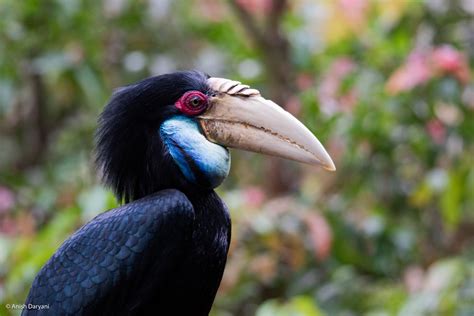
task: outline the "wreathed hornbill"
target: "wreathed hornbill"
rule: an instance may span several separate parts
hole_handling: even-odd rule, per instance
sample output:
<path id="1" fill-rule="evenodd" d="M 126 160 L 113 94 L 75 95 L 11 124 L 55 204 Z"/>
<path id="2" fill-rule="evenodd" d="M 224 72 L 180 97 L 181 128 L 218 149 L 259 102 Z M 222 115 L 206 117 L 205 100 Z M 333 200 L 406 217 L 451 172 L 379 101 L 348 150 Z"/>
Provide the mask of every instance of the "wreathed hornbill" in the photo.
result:
<path id="1" fill-rule="evenodd" d="M 230 165 L 229 147 L 273 155 L 311 164 L 317 164 L 329 170 L 335 170 L 333 162 L 319 141 L 306 127 L 290 114 L 274 103 L 261 97 L 258 91 L 236 81 L 211 77 L 198 71 L 186 71 L 152 77 L 116 90 L 100 117 L 96 138 L 97 163 L 105 183 L 112 188 L 119 201 L 126 202 L 123 206 L 100 214 L 67 239 L 40 271 L 33 283 L 26 301 L 26 306 L 50 305 L 41 311 L 26 308 L 22 314 L 79 315 L 142 315 L 208 315 L 222 277 L 230 240 L 231 222 L 226 207 L 214 190 L 228 176 Z"/>

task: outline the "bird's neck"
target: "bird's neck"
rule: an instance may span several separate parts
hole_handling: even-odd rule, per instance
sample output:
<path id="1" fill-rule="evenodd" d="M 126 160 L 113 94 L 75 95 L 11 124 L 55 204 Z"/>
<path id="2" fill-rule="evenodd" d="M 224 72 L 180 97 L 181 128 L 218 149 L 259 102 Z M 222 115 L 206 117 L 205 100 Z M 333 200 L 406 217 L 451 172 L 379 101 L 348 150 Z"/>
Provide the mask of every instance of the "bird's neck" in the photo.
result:
<path id="1" fill-rule="evenodd" d="M 198 193 L 194 192 L 184 192 L 193 205 L 195 214 L 195 233 L 193 237 L 199 244 L 203 246 L 207 244 L 208 247 L 213 247 L 208 243 L 213 243 L 217 240 L 230 238 L 230 231 L 231 223 L 227 208 L 213 189 Z"/>
<path id="2" fill-rule="evenodd" d="M 187 303 L 195 306 L 193 313 L 195 315 L 207 315 L 212 305 L 223 274 L 229 247 L 231 227 L 230 220 L 226 207 L 216 193 L 212 189 L 204 192 L 184 192 L 193 205 L 195 216 L 191 240 L 188 250 L 182 262 L 192 263 L 191 266 L 185 266 L 185 269 L 179 271 L 179 275 L 184 281 L 185 286 L 180 290 L 180 294 L 187 299 Z"/>
<path id="3" fill-rule="evenodd" d="M 196 217 L 212 222 L 214 216 L 219 217 L 218 214 L 223 214 L 228 215 L 227 210 L 224 204 L 214 190 L 208 189 L 198 191 L 194 190 L 183 190 L 183 191 L 190 201 L 194 208 Z"/>

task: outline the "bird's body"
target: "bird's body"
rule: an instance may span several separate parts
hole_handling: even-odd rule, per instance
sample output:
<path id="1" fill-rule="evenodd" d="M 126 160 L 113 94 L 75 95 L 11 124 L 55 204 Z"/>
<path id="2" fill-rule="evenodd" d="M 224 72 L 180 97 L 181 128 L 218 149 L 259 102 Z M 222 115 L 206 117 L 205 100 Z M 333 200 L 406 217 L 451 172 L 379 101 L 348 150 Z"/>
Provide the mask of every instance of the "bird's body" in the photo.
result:
<path id="1" fill-rule="evenodd" d="M 188 196 L 176 190 L 164 190 L 157 193 L 101 214 L 83 227 L 64 243 L 44 267 L 35 281 L 26 303 L 48 302 L 50 307 L 37 314 L 62 315 L 208 315 L 223 273 L 230 239 L 230 219 L 225 206 L 214 191 L 202 192 L 197 196 Z M 205 231 L 198 228 L 206 227 Z"/>
<path id="2" fill-rule="evenodd" d="M 117 90 L 100 116 L 96 139 L 97 164 L 105 184 L 112 188 L 119 201 L 126 203 L 119 208 L 103 213 L 85 225 L 63 243 L 38 274 L 31 288 L 22 315 L 208 315 L 222 277 L 229 247 L 231 226 L 227 208 L 213 190 L 229 175 L 230 155 L 227 146 L 276 155 L 304 162 L 322 165 L 329 169 L 335 169 L 331 159 L 314 135 L 292 116 L 273 103 L 260 97 L 259 92 L 237 82 L 219 78 L 211 78 L 202 72 L 190 71 L 156 76 Z M 41 311 L 27 308 L 31 305 L 48 305 Z"/>

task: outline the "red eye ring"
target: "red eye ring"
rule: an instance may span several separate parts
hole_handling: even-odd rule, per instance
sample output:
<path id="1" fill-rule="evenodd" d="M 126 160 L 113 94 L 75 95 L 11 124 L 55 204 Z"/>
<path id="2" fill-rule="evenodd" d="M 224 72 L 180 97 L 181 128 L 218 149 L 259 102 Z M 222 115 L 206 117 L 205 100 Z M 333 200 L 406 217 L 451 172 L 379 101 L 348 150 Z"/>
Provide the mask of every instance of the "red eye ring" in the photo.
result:
<path id="1" fill-rule="evenodd" d="M 208 104 L 208 100 L 207 96 L 203 93 L 199 91 L 188 91 L 181 96 L 179 100 L 174 105 L 182 112 L 187 115 L 196 115 L 201 113 L 207 108 Z"/>

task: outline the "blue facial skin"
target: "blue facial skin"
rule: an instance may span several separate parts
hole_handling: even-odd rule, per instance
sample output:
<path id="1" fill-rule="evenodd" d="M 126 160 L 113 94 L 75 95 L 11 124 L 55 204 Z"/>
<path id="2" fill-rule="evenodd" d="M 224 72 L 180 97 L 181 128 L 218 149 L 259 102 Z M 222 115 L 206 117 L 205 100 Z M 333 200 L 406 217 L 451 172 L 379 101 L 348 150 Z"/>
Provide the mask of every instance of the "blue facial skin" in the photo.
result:
<path id="1" fill-rule="evenodd" d="M 186 179 L 191 183 L 206 187 L 213 188 L 219 186 L 228 175 L 230 168 L 230 156 L 228 150 L 222 146 L 208 141 L 201 132 L 197 121 L 189 117 L 179 115 L 170 118 L 162 123 L 160 130 L 160 134 L 172 157 Z"/>

